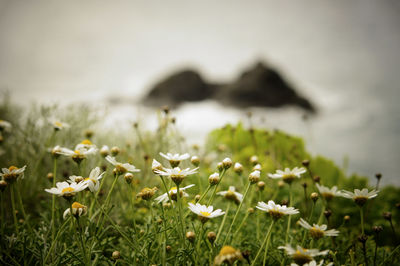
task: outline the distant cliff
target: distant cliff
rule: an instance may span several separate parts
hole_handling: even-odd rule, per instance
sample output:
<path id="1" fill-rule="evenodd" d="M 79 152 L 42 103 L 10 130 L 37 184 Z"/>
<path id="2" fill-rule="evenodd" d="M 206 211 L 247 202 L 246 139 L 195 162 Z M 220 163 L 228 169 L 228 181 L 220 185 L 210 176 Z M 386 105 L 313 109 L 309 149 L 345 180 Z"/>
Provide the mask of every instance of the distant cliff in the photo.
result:
<path id="1" fill-rule="evenodd" d="M 276 70 L 266 66 L 262 63 L 257 63 L 256 65 L 242 73 L 236 80 L 231 83 L 225 84 L 213 84 L 209 83 L 202 78 L 200 74 L 193 70 L 187 69 L 170 76 L 158 83 L 150 90 L 149 94 L 145 97 L 144 102 L 151 105 L 166 105 L 177 106 L 184 102 L 188 102 L 199 101 L 209 99 L 215 99 L 223 104 L 240 107 L 262 106 L 269 107 L 280 107 L 286 105 L 291 105 L 298 106 L 310 112 L 315 112 L 315 108 L 310 101 L 300 96 L 292 87 Z"/>

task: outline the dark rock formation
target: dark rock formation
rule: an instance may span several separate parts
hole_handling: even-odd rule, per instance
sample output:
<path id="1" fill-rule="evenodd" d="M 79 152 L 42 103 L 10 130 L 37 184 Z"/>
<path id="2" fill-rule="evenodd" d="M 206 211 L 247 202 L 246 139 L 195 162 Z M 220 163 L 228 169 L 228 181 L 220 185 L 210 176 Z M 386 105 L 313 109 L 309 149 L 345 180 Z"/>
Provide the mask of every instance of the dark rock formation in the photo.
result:
<path id="1" fill-rule="evenodd" d="M 246 71 L 235 81 L 229 84 L 216 85 L 205 82 L 201 76 L 196 72 L 192 70 L 186 70 L 173 75 L 162 81 L 152 88 L 150 92 L 145 98 L 145 102 L 152 104 L 164 105 L 164 104 L 176 106 L 183 102 L 198 101 L 212 98 L 224 104 L 240 107 L 262 106 L 271 107 L 278 107 L 286 105 L 296 105 L 308 111 L 314 112 L 315 110 L 311 103 L 306 99 L 298 95 L 295 91 L 281 76 L 277 71 L 258 62 L 253 68 Z"/>
<path id="2" fill-rule="evenodd" d="M 215 91 L 216 86 L 206 83 L 198 73 L 192 70 L 185 70 L 169 77 L 155 85 L 147 96 L 145 100 L 147 102 L 156 104 L 160 103 L 174 106 L 178 105 L 183 102 L 199 101 L 211 98 Z"/>

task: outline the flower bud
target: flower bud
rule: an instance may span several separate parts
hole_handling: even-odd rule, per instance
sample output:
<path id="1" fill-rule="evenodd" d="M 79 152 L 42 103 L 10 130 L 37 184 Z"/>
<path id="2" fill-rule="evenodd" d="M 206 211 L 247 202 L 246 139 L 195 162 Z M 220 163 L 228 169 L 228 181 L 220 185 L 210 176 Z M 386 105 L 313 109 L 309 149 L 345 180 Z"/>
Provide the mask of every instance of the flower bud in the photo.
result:
<path id="1" fill-rule="evenodd" d="M 249 207 L 247 211 L 251 214 L 253 214 L 255 212 L 254 208 L 250 207 L 250 209 Z"/>
<path id="2" fill-rule="evenodd" d="M 332 215 L 332 211 L 328 209 L 329 210 L 324 211 L 324 216 L 327 218 L 325 219 L 330 219 L 328 218 Z"/>
<path id="3" fill-rule="evenodd" d="M 5 180 L 0 180 L 0 190 L 3 191 L 4 191 L 8 184 L 7 183 Z"/>
<path id="4" fill-rule="evenodd" d="M 201 197 L 198 193 L 195 197 L 195 202 L 198 202 L 200 199 Z"/>
<path id="5" fill-rule="evenodd" d="M 241 175 L 243 171 L 243 167 L 240 163 L 236 162 L 233 169 L 235 173 L 239 174 L 240 175 Z"/>
<path id="6" fill-rule="evenodd" d="M 383 231 L 383 230 L 382 226 L 373 226 L 372 228 L 375 233 L 378 234 Z"/>
<path id="7" fill-rule="evenodd" d="M 311 193 L 311 196 L 310 197 L 314 203 L 318 200 L 319 196 L 319 194 L 315 192 Z"/>
<path id="8" fill-rule="evenodd" d="M 199 166 L 200 162 L 200 160 L 198 156 L 192 156 L 191 158 L 191 162 L 195 167 Z"/>
<path id="9" fill-rule="evenodd" d="M 320 183 L 320 176 L 314 176 L 313 178 L 314 182 L 319 183 Z"/>
<path id="10" fill-rule="evenodd" d="M 88 138 L 89 139 L 93 137 L 94 133 L 93 131 L 88 129 L 88 131 L 87 129 L 84 133 L 85 138 Z"/>
<path id="11" fill-rule="evenodd" d="M 47 179 L 50 181 L 52 181 L 54 177 L 53 173 L 49 172 L 47 175 Z"/>
<path id="12" fill-rule="evenodd" d="M 191 231 L 188 231 L 186 234 L 186 238 L 187 238 L 189 242 L 193 243 L 195 240 L 195 233 Z"/>
<path id="13" fill-rule="evenodd" d="M 344 218 L 345 223 L 346 222 L 350 221 L 350 216 L 349 215 L 345 215 Z"/>
<path id="14" fill-rule="evenodd" d="M 256 171 L 261 171 L 262 169 L 261 165 L 260 164 L 256 164 L 253 168 L 252 170 L 254 171 L 258 170 Z"/>
<path id="15" fill-rule="evenodd" d="M 358 238 L 358 241 L 364 244 L 367 242 L 368 238 L 368 236 L 364 234 L 362 236 L 361 234 Z"/>
<path id="16" fill-rule="evenodd" d="M 219 183 L 220 179 L 220 177 L 218 173 L 214 173 L 210 175 L 209 178 L 209 184 L 211 185 L 215 185 Z"/>
<path id="17" fill-rule="evenodd" d="M 105 157 L 109 155 L 110 153 L 109 147 L 107 145 L 103 145 L 101 149 L 100 148 L 100 152 L 101 156 Z"/>
<path id="18" fill-rule="evenodd" d="M 112 259 L 114 260 L 118 260 L 120 257 L 120 252 L 118 251 L 114 251 L 112 254 Z"/>
<path id="19" fill-rule="evenodd" d="M 120 151 L 119 147 L 115 146 L 111 148 L 111 154 L 113 157 L 117 156 L 120 152 Z"/>
<path id="20" fill-rule="evenodd" d="M 166 114 L 168 114 L 170 110 L 169 106 L 165 105 L 161 107 L 161 110 Z"/>
<path id="21" fill-rule="evenodd" d="M 376 173 L 375 175 L 376 179 L 380 180 L 382 178 L 382 174 L 380 173 Z"/>
<path id="22" fill-rule="evenodd" d="M 132 173 L 126 173 L 124 176 L 124 178 L 127 184 L 131 184 L 132 181 L 134 176 L 133 175 Z"/>
<path id="23" fill-rule="evenodd" d="M 303 160 L 302 163 L 303 166 L 308 167 L 310 163 L 310 161 L 308 160 Z"/>
<path id="24" fill-rule="evenodd" d="M 169 245 L 167 245 L 166 248 L 166 252 L 169 253 L 172 249 L 173 248 Z"/>
<path id="25" fill-rule="evenodd" d="M 144 200 L 149 200 L 153 197 L 155 193 L 158 189 L 157 187 L 153 187 L 152 189 L 147 187 L 143 188 L 137 195 L 137 197 L 141 197 Z"/>
<path id="26" fill-rule="evenodd" d="M 223 166 L 225 170 L 229 169 L 232 165 L 232 160 L 230 158 L 226 158 L 222 161 L 223 165 Z"/>
<path id="27" fill-rule="evenodd" d="M 260 180 L 257 184 L 258 187 L 260 191 L 263 191 L 265 187 L 265 182 L 261 181 Z"/>
<path id="28" fill-rule="evenodd" d="M 250 157 L 250 162 L 253 166 L 254 165 L 258 164 L 258 157 L 255 155 L 254 155 Z"/>
<path id="29" fill-rule="evenodd" d="M 217 168 L 219 172 L 223 172 L 222 171 L 224 168 L 223 164 L 224 163 L 220 162 L 217 164 Z"/>
<path id="30" fill-rule="evenodd" d="M 211 244 L 213 244 L 216 238 L 216 233 L 212 231 L 207 234 L 207 238 Z"/>
<path id="31" fill-rule="evenodd" d="M 278 182 L 278 187 L 280 188 L 284 187 L 285 183 L 284 181 L 280 180 Z"/>
<path id="32" fill-rule="evenodd" d="M 258 170 L 251 172 L 249 175 L 249 179 L 250 183 L 254 184 L 257 183 L 260 179 L 260 171 L 256 171 Z"/>
<path id="33" fill-rule="evenodd" d="M 392 215 L 391 212 L 384 212 L 383 214 L 383 218 L 389 221 L 392 219 Z"/>
<path id="34" fill-rule="evenodd" d="M 289 201 L 285 199 L 281 201 L 281 205 L 283 205 L 288 206 L 289 202 Z"/>

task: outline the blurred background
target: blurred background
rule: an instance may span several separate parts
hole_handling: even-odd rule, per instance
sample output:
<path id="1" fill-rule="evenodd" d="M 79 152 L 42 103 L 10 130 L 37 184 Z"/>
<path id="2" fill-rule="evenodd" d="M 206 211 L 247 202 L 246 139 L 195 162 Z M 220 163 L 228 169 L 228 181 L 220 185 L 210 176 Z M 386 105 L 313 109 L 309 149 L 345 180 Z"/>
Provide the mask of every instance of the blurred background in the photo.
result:
<path id="1" fill-rule="evenodd" d="M 0 91 L 10 91 L 13 100 L 20 105 L 57 103 L 63 105 L 74 103 L 86 103 L 108 112 L 105 123 L 110 125 L 131 126 L 131 122 L 143 119 L 149 128 L 155 125 L 155 113 L 143 100 L 156 84 L 175 73 L 188 68 L 196 70 L 208 83 L 234 83 L 244 70 L 252 69 L 259 61 L 276 70 L 297 93 L 312 103 L 318 111 L 312 115 L 304 109 L 291 105 L 286 105 L 279 108 L 265 107 L 241 107 L 226 105 L 215 98 L 181 104 L 174 112 L 183 135 L 192 143 L 201 143 L 208 132 L 215 127 L 245 119 L 248 111 L 253 113 L 252 122 L 254 126 L 282 129 L 305 138 L 308 149 L 314 154 L 321 154 L 332 158 L 340 165 L 349 158 L 348 172 L 357 172 L 373 178 L 376 172 L 383 172 L 383 183 L 400 184 L 397 167 L 400 160 L 400 107 L 398 103 L 400 78 L 400 2 L 363 0 L 343 1 L 316 0 L 312 1 L 158 1 L 12 1 L 0 0 Z"/>

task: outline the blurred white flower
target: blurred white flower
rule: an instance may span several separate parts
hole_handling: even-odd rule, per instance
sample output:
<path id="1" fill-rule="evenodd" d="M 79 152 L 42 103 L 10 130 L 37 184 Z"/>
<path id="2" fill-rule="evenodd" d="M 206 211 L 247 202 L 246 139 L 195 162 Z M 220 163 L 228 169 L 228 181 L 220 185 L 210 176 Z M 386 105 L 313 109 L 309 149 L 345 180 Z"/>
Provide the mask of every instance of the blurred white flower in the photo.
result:
<path id="1" fill-rule="evenodd" d="M 340 232 L 334 229 L 327 230 L 327 225 L 324 224 L 320 226 L 314 223 L 312 227 L 308 222 L 307 223 L 304 219 L 300 218 L 299 223 L 302 227 L 308 230 L 309 230 L 310 235 L 315 239 L 318 239 L 323 237 L 324 236 L 338 236 Z"/>
<path id="2" fill-rule="evenodd" d="M 220 195 L 226 198 L 227 199 L 232 200 L 237 203 L 239 203 L 243 200 L 243 196 L 242 194 L 235 191 L 235 187 L 233 186 L 229 186 L 229 189 L 226 191 L 222 191 L 217 193 L 217 195 Z"/>
<path id="3" fill-rule="evenodd" d="M 208 206 L 197 203 L 195 205 L 191 203 L 189 203 L 189 207 L 188 207 L 193 213 L 197 214 L 200 220 L 204 223 L 209 219 L 218 217 L 225 214 L 221 209 L 218 209 L 213 211 L 213 206 Z"/>
<path id="4" fill-rule="evenodd" d="M 181 161 L 188 159 L 191 156 L 187 153 L 183 154 L 182 155 L 177 153 L 175 154 L 169 153 L 165 154 L 161 152 L 159 154 L 163 157 L 168 160 L 173 168 L 178 166 L 179 165 Z"/>
<path id="5" fill-rule="evenodd" d="M 56 183 L 56 187 L 54 187 L 50 189 L 45 189 L 46 192 L 60 196 L 62 196 L 68 198 L 75 196 L 76 193 L 82 191 L 87 188 L 88 184 L 86 182 L 74 183 L 76 182 L 71 183 L 65 182 L 66 181 L 62 182 L 58 182 Z"/>
<path id="6" fill-rule="evenodd" d="M 165 193 L 155 198 L 155 201 L 157 201 L 157 203 L 164 203 L 169 201 L 169 198 L 170 196 L 171 199 L 176 201 L 177 199 L 177 187 L 172 187 L 168 192 L 169 193 L 169 197 L 167 193 Z M 180 195 L 181 198 L 190 196 L 187 193 L 183 191 L 194 186 L 196 185 L 192 184 L 185 187 L 179 189 Z"/>
<path id="7" fill-rule="evenodd" d="M 337 186 L 332 186 L 334 187 L 330 188 L 320 185 L 317 182 L 316 185 L 320 193 L 325 199 L 329 201 L 330 200 L 334 197 L 343 196 L 343 194 L 342 192 L 337 190 Z"/>
<path id="8" fill-rule="evenodd" d="M 370 199 L 375 198 L 378 194 L 379 191 L 373 190 L 372 190 L 369 192 L 367 188 L 363 188 L 362 190 L 356 189 L 355 188 L 354 192 L 355 193 L 344 190 L 342 190 L 343 195 L 342 196 L 346 198 L 353 199 L 357 205 L 362 206 L 366 203 L 368 199 Z"/>
<path id="9" fill-rule="evenodd" d="M 265 202 L 258 202 L 256 208 L 265 212 L 269 213 L 272 218 L 277 219 L 278 219 L 285 215 L 289 215 L 298 214 L 299 212 L 298 210 L 293 207 L 288 207 L 284 205 L 282 206 L 278 204 L 275 204 L 275 202 L 271 200 L 269 200 L 267 205 Z"/>
<path id="10" fill-rule="evenodd" d="M 117 162 L 115 158 L 111 156 L 107 155 L 106 160 L 116 167 L 114 169 L 118 175 L 123 174 L 127 172 L 140 172 L 140 169 L 137 169 L 134 165 L 127 163 L 123 163 Z"/>
<path id="11" fill-rule="evenodd" d="M 300 178 L 302 174 L 306 172 L 306 169 L 302 167 L 296 167 L 291 170 L 289 168 L 285 168 L 285 170 L 284 171 L 280 170 L 277 170 L 275 174 L 268 174 L 269 177 L 274 179 L 278 179 L 282 178 L 283 181 L 290 184 L 292 182 L 297 178 Z"/>
<path id="12" fill-rule="evenodd" d="M 183 181 L 186 176 L 191 175 L 197 173 L 198 168 L 192 169 L 189 168 L 183 169 L 178 168 L 180 167 L 176 167 L 172 169 L 165 168 L 162 170 L 157 170 L 159 169 L 154 170 L 155 173 L 162 176 L 168 176 L 172 179 L 174 183 L 178 185 Z"/>
<path id="13" fill-rule="evenodd" d="M 323 256 L 328 254 L 329 250 L 320 251 L 317 249 L 307 249 L 303 248 L 298 245 L 297 245 L 296 249 L 292 248 L 290 244 L 286 244 L 285 246 L 279 246 L 278 249 L 284 249 L 286 252 L 286 254 L 292 257 L 296 264 L 303 265 L 312 261 L 314 257 L 319 256 Z"/>
<path id="14" fill-rule="evenodd" d="M 17 180 L 18 179 L 23 179 L 24 177 L 24 172 L 26 168 L 26 165 L 20 168 L 19 168 L 15 166 L 11 166 L 8 168 L 2 168 L 2 173 L 0 173 L 0 174 L 6 182 L 11 183 Z"/>

